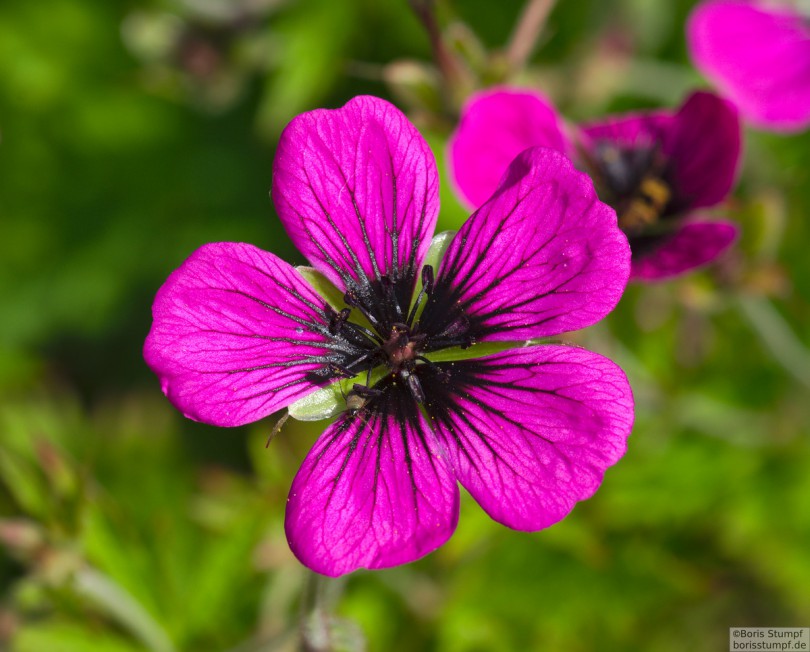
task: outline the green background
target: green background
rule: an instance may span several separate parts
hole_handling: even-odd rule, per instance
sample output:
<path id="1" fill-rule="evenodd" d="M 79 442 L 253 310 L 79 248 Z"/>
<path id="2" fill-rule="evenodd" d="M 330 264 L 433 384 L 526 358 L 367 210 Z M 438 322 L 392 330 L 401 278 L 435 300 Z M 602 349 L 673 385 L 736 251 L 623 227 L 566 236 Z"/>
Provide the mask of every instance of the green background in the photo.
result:
<path id="1" fill-rule="evenodd" d="M 305 572 L 286 547 L 282 523 L 287 489 L 303 456 L 325 425 L 289 421 L 268 449 L 264 448 L 274 419 L 227 431 L 184 420 L 166 401 L 141 356 L 153 295 L 165 279 L 196 247 L 211 241 L 248 241 L 299 265 L 304 262 L 282 231 L 268 196 L 275 142 L 282 127 L 299 111 L 340 105 L 360 92 L 393 99 L 417 121 L 435 150 L 443 184 L 439 230 L 457 228 L 467 214 L 453 197 L 442 157 L 455 112 L 434 84 L 429 39 L 404 0 L 186 1 L 41 0 L 0 3 L 0 647 L 21 652 L 250 651 L 295 649 Z M 379 572 L 359 572 L 326 588 L 335 595 L 334 649 L 359 649 L 360 628 L 373 651 L 726 650 L 729 626 L 810 626 L 810 353 L 810 255 L 810 136 L 780 136 L 747 130 L 741 182 L 720 214 L 739 220 L 745 232 L 735 251 L 707 270 L 662 285 L 631 285 L 619 306 L 603 323 L 567 338 L 619 361 L 632 381 L 638 418 L 625 458 L 607 472 L 602 489 L 558 525 L 537 534 L 513 532 L 493 522 L 465 494 L 458 531 L 445 547 L 415 564 Z M 560 0 L 529 65 L 514 81 L 543 89 L 572 121 L 643 107 L 676 106 L 691 87 L 705 85 L 686 57 L 683 26 L 692 2 Z M 497 52 L 507 41 L 522 5 L 514 1 L 460 0 L 439 5 L 438 18 L 454 51 L 462 54 L 476 86 L 504 78 Z"/>

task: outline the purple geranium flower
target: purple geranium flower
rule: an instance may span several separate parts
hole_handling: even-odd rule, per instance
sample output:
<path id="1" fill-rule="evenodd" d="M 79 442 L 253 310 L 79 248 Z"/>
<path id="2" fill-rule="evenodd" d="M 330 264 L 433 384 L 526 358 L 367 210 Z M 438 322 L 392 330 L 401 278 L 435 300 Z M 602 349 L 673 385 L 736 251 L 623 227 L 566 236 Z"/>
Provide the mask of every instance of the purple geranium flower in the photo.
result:
<path id="1" fill-rule="evenodd" d="M 633 278 L 651 280 L 677 275 L 713 260 L 735 240 L 738 228 L 731 222 L 702 220 L 694 211 L 720 203 L 731 191 L 740 157 L 740 126 L 734 106 L 710 93 L 694 92 L 676 112 L 656 111 L 608 117 L 599 122 L 580 126 L 570 138 L 566 137 L 560 120 L 548 100 L 531 90 L 499 88 L 475 94 L 463 108 L 459 124 L 450 142 L 449 161 L 459 193 L 471 204 L 477 207 L 495 188 L 508 162 L 526 147 L 542 145 L 577 154 L 580 163 L 594 178 L 600 198 L 617 210 L 620 226 L 630 239 Z"/>
<path id="2" fill-rule="evenodd" d="M 298 116 L 283 132 L 274 164 L 273 199 L 286 231 L 310 261 L 338 289 L 321 296 L 308 281 L 318 276 L 311 268 L 296 269 L 274 255 L 246 244 L 220 243 L 203 246 L 175 271 L 157 294 L 144 358 L 160 377 L 165 394 L 187 417 L 221 426 L 244 425 L 319 392 L 332 393 L 345 378 L 359 376 L 345 397 L 343 414 L 320 437 L 295 477 L 287 506 L 286 529 L 292 551 L 306 566 L 333 577 L 360 568 L 381 568 L 416 560 L 444 543 L 457 525 L 460 481 L 493 519 L 520 530 L 536 530 L 553 524 L 596 490 L 606 469 L 622 456 L 633 418 L 632 396 L 623 372 L 609 360 L 579 348 L 526 341 L 588 326 L 605 316 L 619 300 L 629 275 L 629 249 L 612 210 L 597 200 L 591 182 L 555 150 L 528 149 L 511 164 L 497 190 L 452 239 L 437 270 L 424 263 L 438 214 L 437 171 L 428 145 L 400 111 L 380 99 L 359 96 L 339 110 L 318 110 Z"/>
<path id="3" fill-rule="evenodd" d="M 810 123 L 810 25 L 807 18 L 788 3 L 758 2 L 739 0 L 714 0 L 701 3 L 690 15 L 687 30 L 689 50 L 695 65 L 728 97 L 738 106 L 743 116 L 758 126 L 785 131 L 805 129 Z"/>

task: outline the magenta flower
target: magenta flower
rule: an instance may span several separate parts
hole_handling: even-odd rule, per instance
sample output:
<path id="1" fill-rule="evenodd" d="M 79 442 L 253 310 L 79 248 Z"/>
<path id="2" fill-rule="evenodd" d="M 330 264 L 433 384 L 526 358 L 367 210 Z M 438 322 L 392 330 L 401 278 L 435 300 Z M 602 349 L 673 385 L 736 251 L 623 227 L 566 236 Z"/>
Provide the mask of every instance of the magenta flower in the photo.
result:
<path id="1" fill-rule="evenodd" d="M 688 19 L 687 34 L 689 50 L 696 67 L 736 104 L 744 117 L 760 127 L 787 131 L 805 129 L 810 123 L 810 25 L 808 18 L 787 3 L 759 2 L 740 0 L 713 0 L 699 4 Z"/>
<path id="2" fill-rule="evenodd" d="M 428 145 L 400 111 L 380 99 L 360 96 L 339 110 L 318 110 L 298 116 L 283 132 L 275 160 L 272 199 L 289 235 L 314 266 L 340 290 L 323 298 L 308 281 L 314 272 L 295 268 L 271 254 L 246 244 L 220 243 L 203 246 L 172 274 L 157 295 L 144 354 L 171 402 L 190 418 L 221 426 L 243 425 L 325 390 L 333 396 L 340 380 L 358 376 L 338 418 L 319 438 L 294 479 L 287 506 L 286 530 L 292 551 L 309 568 L 332 577 L 361 568 L 383 568 L 415 560 L 446 542 L 458 522 L 459 481 L 494 519 L 517 530 L 537 530 L 555 523 L 598 488 L 605 469 L 622 457 L 633 418 L 632 396 L 623 372 L 608 359 L 578 348 L 527 342 L 591 325 L 610 311 L 621 297 L 629 272 L 629 248 L 611 209 L 597 200 L 590 180 L 555 150 L 530 148 L 513 162 L 496 192 L 455 234 L 437 270 L 424 264 L 438 214 L 437 169 Z"/>
<path id="3" fill-rule="evenodd" d="M 691 95 L 677 112 L 657 111 L 609 117 L 600 122 L 579 126 L 572 138 L 566 138 L 554 108 L 541 95 L 525 89 L 494 89 L 474 95 L 462 109 L 461 119 L 449 145 L 450 168 L 461 196 L 476 207 L 496 188 L 507 162 L 527 147 L 540 145 L 577 153 L 580 165 L 594 177 L 599 197 L 617 211 L 620 226 L 629 237 L 632 254 L 632 277 L 649 281 L 679 274 L 714 260 L 736 239 L 737 228 L 732 222 L 704 220 L 694 211 L 719 204 L 731 191 L 740 157 L 740 126 L 734 106 L 710 93 L 698 92 Z"/>

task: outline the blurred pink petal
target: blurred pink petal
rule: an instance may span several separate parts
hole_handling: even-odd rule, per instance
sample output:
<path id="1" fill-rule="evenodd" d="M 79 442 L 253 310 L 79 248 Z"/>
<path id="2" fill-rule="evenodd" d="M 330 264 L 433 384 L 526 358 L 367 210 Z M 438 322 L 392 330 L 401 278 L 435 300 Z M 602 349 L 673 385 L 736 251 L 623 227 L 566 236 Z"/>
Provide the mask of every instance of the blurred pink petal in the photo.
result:
<path id="1" fill-rule="evenodd" d="M 709 92 L 696 92 L 691 94 L 676 112 L 664 110 L 608 117 L 602 121 L 583 125 L 582 130 L 591 143 L 603 141 L 623 148 L 646 147 L 658 147 L 665 163 L 662 175 L 670 187 L 672 197 L 663 216 L 686 213 L 698 208 L 716 205 L 728 195 L 734 183 L 740 162 L 741 144 L 740 127 L 736 110 L 730 103 Z"/>
<path id="2" fill-rule="evenodd" d="M 670 237 L 654 245 L 648 254 L 642 254 L 634 258 L 632 268 L 632 278 L 650 281 L 671 277 L 699 267 L 714 260 L 731 246 L 737 237 L 739 229 L 734 223 L 722 221 L 713 222 L 691 222 L 684 225 Z M 640 242 L 640 249 L 647 244 Z"/>
<path id="3" fill-rule="evenodd" d="M 687 27 L 688 47 L 696 66 L 727 96 L 737 105 L 744 117 L 760 127 L 787 131 L 805 129 L 810 123 L 810 28 L 806 17 L 786 3 L 757 2 L 734 0 L 712 0 L 700 4 L 691 14 Z"/>
<path id="4" fill-rule="evenodd" d="M 458 126 L 449 143 L 449 163 L 454 182 L 464 199 L 475 208 L 484 203 L 496 189 L 504 172 L 515 157 L 526 148 L 533 146 L 543 146 L 566 152 L 566 142 L 561 129 L 561 122 L 553 106 L 539 93 L 526 89 L 495 88 L 472 95 L 463 108 Z"/>

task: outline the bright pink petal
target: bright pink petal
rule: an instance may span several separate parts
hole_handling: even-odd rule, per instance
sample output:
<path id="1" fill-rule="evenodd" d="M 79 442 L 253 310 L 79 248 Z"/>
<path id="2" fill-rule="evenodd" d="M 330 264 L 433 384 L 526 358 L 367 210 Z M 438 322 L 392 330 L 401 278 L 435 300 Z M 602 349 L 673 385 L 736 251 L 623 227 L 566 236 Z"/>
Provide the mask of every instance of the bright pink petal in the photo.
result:
<path id="1" fill-rule="evenodd" d="M 624 373 L 608 359 L 582 349 L 560 346 L 540 346 L 508 351 L 478 359 L 438 363 L 443 372 L 422 383 L 428 397 L 426 410 L 452 461 L 456 477 L 493 519 L 515 529 L 533 531 L 546 527 L 565 517 L 577 501 L 590 497 L 600 485 L 605 470 L 623 456 L 633 420 L 633 396 Z"/>
<path id="2" fill-rule="evenodd" d="M 389 384 L 381 395 L 354 416 L 345 416 L 325 431 L 308 455 L 293 482 L 288 503 L 285 527 L 290 547 L 303 564 L 322 574 L 336 576 L 361 568 L 384 568 L 413 561 L 436 549 L 450 537 L 456 526 L 458 517 L 458 489 L 448 463 L 436 448 L 435 439 L 414 400 L 404 387 Z"/>
<path id="3" fill-rule="evenodd" d="M 696 66 L 708 77 L 735 103 L 746 118 L 758 125 L 779 130 L 802 129 L 810 125 L 810 28 L 805 17 L 785 3 L 781 4 L 732 0 L 717 0 L 702 3 L 691 14 L 687 28 L 689 49 Z"/>
<path id="4" fill-rule="evenodd" d="M 374 280 L 386 274 L 393 280 L 414 279 L 434 232 L 438 211 L 438 182 L 435 161 L 429 146 L 408 119 L 393 105 L 375 97 L 356 97 L 338 110 L 317 110 L 297 116 L 282 133 L 274 162 L 272 195 L 276 209 L 288 233 L 301 252 L 338 287 L 346 290 L 352 279 L 363 287 L 366 278 Z"/>
<path id="5" fill-rule="evenodd" d="M 470 205 L 477 207 L 484 203 L 495 191 L 501 178 L 514 158 L 525 149 L 532 146 L 546 146 L 565 152 L 568 148 L 561 127 L 561 121 L 551 103 L 539 93 L 526 89 L 501 88 L 484 91 L 471 96 L 463 108 L 458 126 L 449 143 L 449 163 L 454 182 L 463 197 Z"/>
<path id="6" fill-rule="evenodd" d="M 689 222 L 672 236 L 657 247 L 651 248 L 649 252 L 634 258 L 632 264 L 632 278 L 650 281 L 675 276 L 710 262 L 724 252 L 736 239 L 739 227 L 730 222 L 717 221 L 713 222 Z"/>
<path id="7" fill-rule="evenodd" d="M 452 241 L 441 264 L 435 288 L 419 323 L 431 336 L 432 347 L 454 340 L 513 340 L 547 336 L 586 327 L 604 317 L 620 299 L 629 275 L 630 252 L 625 235 L 618 229 L 615 212 L 597 199 L 589 176 L 577 171 L 564 155 L 548 148 L 532 148 L 519 155 L 510 167 L 495 195 L 467 220 Z"/>
<path id="8" fill-rule="evenodd" d="M 651 247 L 649 253 L 633 258 L 632 279 L 646 281 L 653 281 L 682 274 L 712 261 L 732 245 L 739 232 L 737 225 L 731 222 L 689 222 L 670 238 L 660 245 Z"/>
<path id="9" fill-rule="evenodd" d="M 735 108 L 728 102 L 709 92 L 696 92 L 689 96 L 677 112 L 658 111 L 609 117 L 603 121 L 584 126 L 583 130 L 590 142 L 607 141 L 623 146 L 649 146 L 657 144 L 668 163 L 666 177 L 673 187 L 672 205 L 667 209 L 667 213 L 683 213 L 702 207 L 716 205 L 728 195 L 734 183 L 740 159 L 741 139 L 739 120 Z"/>
<path id="10" fill-rule="evenodd" d="M 246 244 L 214 243 L 200 248 L 173 273 L 159 291 L 153 305 L 153 324 L 145 344 L 144 355 L 148 364 L 160 378 L 163 390 L 172 403 L 189 418 L 220 426 L 236 426 L 257 420 L 285 406 L 317 388 L 307 374 L 324 366 L 324 357 L 341 345 L 330 341 L 325 301 L 310 287 L 295 269 L 272 254 Z"/>

